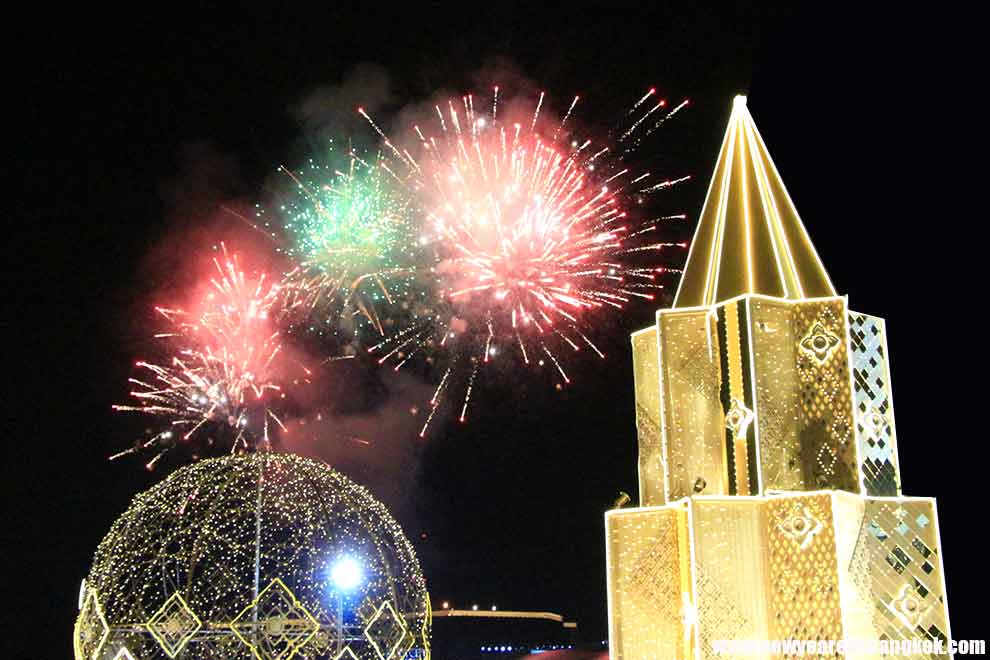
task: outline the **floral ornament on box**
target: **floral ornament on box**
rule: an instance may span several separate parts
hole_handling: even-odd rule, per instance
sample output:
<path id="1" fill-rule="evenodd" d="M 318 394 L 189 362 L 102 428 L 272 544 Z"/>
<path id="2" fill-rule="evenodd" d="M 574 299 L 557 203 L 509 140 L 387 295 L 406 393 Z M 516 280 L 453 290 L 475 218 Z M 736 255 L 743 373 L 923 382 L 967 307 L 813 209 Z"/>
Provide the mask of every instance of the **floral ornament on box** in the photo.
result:
<path id="1" fill-rule="evenodd" d="M 803 351 L 815 358 L 820 365 L 826 362 L 840 343 L 840 338 L 828 329 L 819 321 L 814 324 L 805 337 L 801 340 L 800 345 Z"/>
<path id="2" fill-rule="evenodd" d="M 930 609 L 930 605 L 923 603 L 919 597 L 916 589 L 909 584 L 905 584 L 901 589 L 897 597 L 890 604 L 891 609 L 901 622 L 910 629 L 914 629 L 919 626 L 922 618 L 926 612 Z"/>
<path id="3" fill-rule="evenodd" d="M 808 507 L 803 507 L 782 520 L 778 526 L 786 536 L 797 542 L 802 551 L 807 549 L 813 541 L 815 536 L 823 530 L 822 522 L 815 517 Z"/>

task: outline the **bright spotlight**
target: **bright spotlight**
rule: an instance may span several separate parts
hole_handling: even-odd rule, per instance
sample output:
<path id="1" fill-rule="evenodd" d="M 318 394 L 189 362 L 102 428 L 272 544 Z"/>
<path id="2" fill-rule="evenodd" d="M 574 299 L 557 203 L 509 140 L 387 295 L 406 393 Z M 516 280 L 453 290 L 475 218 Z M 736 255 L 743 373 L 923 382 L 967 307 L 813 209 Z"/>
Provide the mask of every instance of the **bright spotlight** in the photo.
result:
<path id="1" fill-rule="evenodd" d="M 354 559 L 350 557 L 344 557 L 337 561 L 331 569 L 331 578 L 336 587 L 341 591 L 351 591 L 361 583 L 363 578 L 362 569 L 359 563 Z"/>

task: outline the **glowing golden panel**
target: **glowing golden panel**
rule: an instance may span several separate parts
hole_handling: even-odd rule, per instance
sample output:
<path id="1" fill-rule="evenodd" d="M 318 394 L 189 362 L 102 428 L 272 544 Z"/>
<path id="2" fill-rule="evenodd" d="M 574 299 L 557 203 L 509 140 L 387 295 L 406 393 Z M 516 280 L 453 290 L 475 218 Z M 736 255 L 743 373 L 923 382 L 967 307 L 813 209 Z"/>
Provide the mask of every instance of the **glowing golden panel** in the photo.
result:
<path id="1" fill-rule="evenodd" d="M 808 640 L 946 640 L 949 634 L 934 501 L 914 498 L 873 498 L 836 491 L 754 497 L 696 496 L 660 507 L 613 510 L 606 514 L 610 649 L 615 658 L 662 658 L 719 657 L 714 643 L 719 640 L 774 640 L 801 642 Z M 772 658 L 767 654 L 746 657 Z"/>
<path id="2" fill-rule="evenodd" d="M 655 326 L 632 334 L 633 367 L 636 407 L 636 423 L 639 451 L 639 502 L 641 506 L 661 505 L 665 503 L 662 445 L 660 425 L 660 384 L 657 331 Z"/>
<path id="3" fill-rule="evenodd" d="M 683 507 L 669 506 L 662 508 L 648 508 L 612 511 L 606 514 L 607 578 L 611 645 L 610 654 L 616 660 L 639 660 L 643 658 L 686 658 L 685 605 L 689 604 L 688 560 L 686 554 L 686 513 Z"/>
<path id="4" fill-rule="evenodd" d="M 814 639 L 843 640 L 835 539 L 830 494 L 816 494 L 797 497 L 769 498 L 766 503 L 769 577 L 768 606 L 771 614 L 768 639 L 797 640 Z"/>
<path id="5" fill-rule="evenodd" d="M 845 507 L 847 517 L 856 523 L 851 530 L 854 534 L 851 544 L 847 542 L 844 546 L 850 549 L 848 562 L 840 562 L 840 569 L 862 606 L 857 611 L 849 607 L 850 616 L 860 628 L 860 634 L 868 637 L 901 640 L 916 638 L 946 641 L 951 637 L 945 599 L 944 575 L 935 504 L 934 500 L 927 498 L 859 498 L 839 495 L 836 502 Z"/>
<path id="6" fill-rule="evenodd" d="M 826 487 L 860 493 L 848 353 L 845 338 L 848 332 L 844 298 L 835 298 L 801 301 L 790 301 L 754 296 L 748 298 L 751 324 L 753 375 L 756 391 L 759 446 L 759 467 L 764 490 L 812 490 Z"/>
<path id="7" fill-rule="evenodd" d="M 765 610 L 751 605 L 765 601 L 766 567 L 762 559 L 767 551 L 762 503 L 754 498 L 712 497 L 691 500 L 693 568 L 697 587 L 696 609 L 699 644 L 702 658 L 716 655 L 712 644 L 714 640 L 766 638 L 768 625 Z"/>
<path id="8" fill-rule="evenodd" d="M 885 323 L 882 318 L 849 311 L 849 341 L 853 379 L 854 413 L 856 421 L 857 449 L 864 489 L 869 495 L 892 496 L 901 494 L 897 448 Z"/>
<path id="9" fill-rule="evenodd" d="M 760 466 L 764 488 L 768 490 L 805 490 L 805 484 L 799 424 L 799 382 L 795 362 L 796 348 L 799 338 L 794 337 L 793 322 L 793 306 L 786 301 L 766 298 L 754 298 L 750 305 L 752 324 L 753 357 L 757 411 L 759 415 L 759 436 Z"/>
<path id="10" fill-rule="evenodd" d="M 833 489 L 861 492 L 847 336 L 847 315 L 843 298 L 794 301 L 747 295 L 710 308 L 659 311 L 657 318 L 659 353 L 654 359 L 651 328 L 633 336 L 641 465 L 641 503 L 663 503 L 656 495 L 658 464 L 666 469 L 666 500 L 697 494 L 755 495 L 771 491 Z M 656 443 L 649 424 L 656 400 L 651 360 L 658 359 L 662 461 L 653 460 Z"/>
<path id="11" fill-rule="evenodd" d="M 672 500 L 696 493 L 726 493 L 728 486 L 725 459 L 725 421 L 719 396 L 722 380 L 719 342 L 716 332 L 718 323 L 704 310 L 662 310 L 657 317 L 661 379 L 662 430 L 667 484 L 667 499 Z"/>

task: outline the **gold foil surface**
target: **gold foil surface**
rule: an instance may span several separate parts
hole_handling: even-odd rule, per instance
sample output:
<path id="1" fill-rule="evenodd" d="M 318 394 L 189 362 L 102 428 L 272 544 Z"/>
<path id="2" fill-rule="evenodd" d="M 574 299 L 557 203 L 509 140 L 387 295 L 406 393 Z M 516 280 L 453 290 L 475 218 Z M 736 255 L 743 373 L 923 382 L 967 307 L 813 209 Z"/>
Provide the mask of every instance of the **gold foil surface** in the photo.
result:
<path id="1" fill-rule="evenodd" d="M 697 493 L 726 494 L 728 486 L 725 459 L 725 423 L 720 397 L 721 382 L 717 319 L 706 310 L 662 310 L 657 317 L 659 340 L 662 395 L 662 427 L 667 475 L 667 499 L 672 500 Z"/>
<path id="2" fill-rule="evenodd" d="M 855 538 L 849 552 L 849 560 L 841 566 L 860 606 L 848 608 L 851 614 L 859 612 L 861 625 L 860 635 L 867 638 L 898 640 L 916 639 L 947 640 L 950 636 L 935 501 L 927 498 L 859 498 L 851 496 L 842 496 L 849 518 L 855 525 Z"/>
<path id="3" fill-rule="evenodd" d="M 750 498 L 693 498 L 691 505 L 693 555 L 697 597 L 696 604 L 699 646 L 702 658 L 726 657 L 716 655 L 713 643 L 717 640 L 750 639 L 767 638 L 766 609 L 753 606 L 766 600 L 766 557 L 767 549 L 762 501 Z"/>
<path id="4" fill-rule="evenodd" d="M 768 639 L 780 640 L 843 639 L 835 537 L 830 494 L 813 494 L 790 497 L 771 497 L 766 500 L 767 525 L 765 531 L 769 547 L 768 560 L 769 595 L 765 605 L 769 610 L 770 625 Z"/>
<path id="5" fill-rule="evenodd" d="M 686 512 L 682 506 L 672 505 L 667 507 L 615 510 L 606 514 L 607 586 L 609 609 L 610 657 L 616 660 L 642 660 L 648 658 L 685 658 L 691 645 L 684 624 L 684 607 L 690 600 L 689 565 L 686 554 Z"/>
<path id="6" fill-rule="evenodd" d="M 849 311 L 849 329 L 853 384 L 854 413 L 856 424 L 857 448 L 863 484 L 867 495 L 894 496 L 901 493 L 896 443 L 895 421 L 893 411 L 885 323 L 882 318 Z"/>
<path id="7" fill-rule="evenodd" d="M 803 459 L 800 441 L 799 416 L 799 384 L 796 366 L 796 344 L 793 326 L 793 305 L 787 301 L 755 297 L 750 303 L 759 445 L 762 480 L 765 490 L 805 490 Z"/>
<path id="8" fill-rule="evenodd" d="M 847 330 L 844 300 L 840 298 L 794 302 L 758 297 L 749 299 L 756 399 L 756 422 L 759 441 L 759 465 L 764 491 L 806 491 L 828 488 L 860 493 L 853 415 L 851 383 L 846 342 Z"/>
<path id="9" fill-rule="evenodd" d="M 639 453 L 638 469 L 639 483 L 639 501 L 641 506 L 663 505 L 666 501 L 664 490 L 664 473 L 661 432 L 660 387 L 657 329 L 653 326 L 632 335 L 633 366 L 636 409 L 636 423 Z"/>
<path id="10" fill-rule="evenodd" d="M 733 657 L 715 653 L 716 640 L 845 641 L 946 639 L 950 638 L 934 501 L 921 498 L 870 498 L 836 490 L 755 497 L 698 496 L 662 507 L 616 510 L 606 515 L 611 652 L 615 658 L 686 658 L 696 640 L 699 658 Z M 852 652 L 845 657 L 863 659 L 877 656 Z M 765 654 L 762 658 L 788 657 Z"/>

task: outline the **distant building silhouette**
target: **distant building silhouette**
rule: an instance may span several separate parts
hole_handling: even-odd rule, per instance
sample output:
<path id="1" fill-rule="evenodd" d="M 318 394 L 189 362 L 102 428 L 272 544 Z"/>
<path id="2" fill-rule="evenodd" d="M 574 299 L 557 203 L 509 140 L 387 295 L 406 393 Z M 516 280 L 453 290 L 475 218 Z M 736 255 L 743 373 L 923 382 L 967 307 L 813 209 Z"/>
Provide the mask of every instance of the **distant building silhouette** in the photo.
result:
<path id="1" fill-rule="evenodd" d="M 445 608 L 433 611 L 432 657 L 438 660 L 507 660 L 534 656 L 560 659 L 574 657 L 590 658 L 598 656 L 585 654 L 572 655 L 562 653 L 579 648 L 577 623 L 567 621 L 559 614 L 547 612 L 483 609 L 463 609 Z M 601 654 L 600 648 L 588 650 Z"/>

